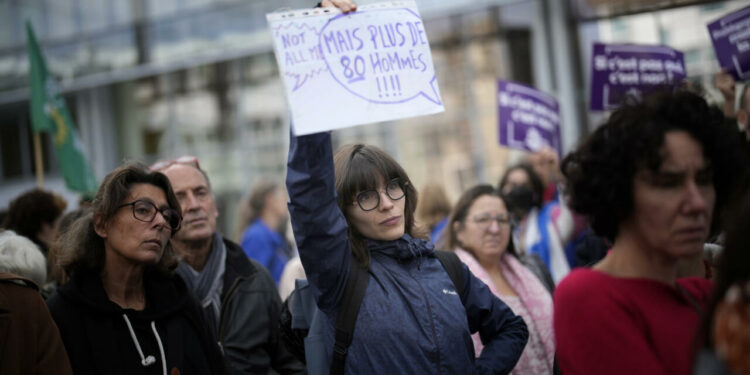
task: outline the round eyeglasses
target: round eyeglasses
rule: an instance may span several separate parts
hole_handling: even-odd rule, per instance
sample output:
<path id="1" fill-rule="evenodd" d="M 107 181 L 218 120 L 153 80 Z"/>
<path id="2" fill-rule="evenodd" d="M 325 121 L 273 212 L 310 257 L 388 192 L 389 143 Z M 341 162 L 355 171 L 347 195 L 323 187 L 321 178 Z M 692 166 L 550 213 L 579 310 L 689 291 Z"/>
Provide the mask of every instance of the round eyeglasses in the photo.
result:
<path id="1" fill-rule="evenodd" d="M 380 190 L 371 189 L 360 192 L 357 196 L 356 202 L 351 204 L 358 204 L 363 211 L 370 211 L 375 209 L 379 206 L 380 200 Z M 399 200 L 405 196 L 404 188 L 408 183 L 402 183 L 401 178 L 394 178 L 386 184 L 385 194 L 393 201 Z"/>
<path id="2" fill-rule="evenodd" d="M 168 224 L 173 233 L 179 229 L 181 224 L 182 218 L 180 214 L 177 210 L 167 207 L 163 208 L 159 208 L 152 202 L 145 200 L 136 200 L 136 201 L 125 203 L 118 206 L 118 209 L 126 206 L 132 206 L 132 212 L 135 219 L 145 222 L 152 222 L 156 216 L 157 212 L 160 212 L 162 216 Z"/>

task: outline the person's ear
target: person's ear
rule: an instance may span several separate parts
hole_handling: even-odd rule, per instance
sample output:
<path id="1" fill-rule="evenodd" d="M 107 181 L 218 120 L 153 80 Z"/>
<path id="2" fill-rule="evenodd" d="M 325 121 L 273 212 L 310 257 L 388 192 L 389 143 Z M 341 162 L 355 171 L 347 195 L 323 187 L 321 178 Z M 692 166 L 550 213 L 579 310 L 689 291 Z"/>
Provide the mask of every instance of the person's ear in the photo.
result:
<path id="1" fill-rule="evenodd" d="M 102 238 L 107 238 L 107 231 L 108 227 L 104 221 L 100 216 L 95 216 L 94 219 L 94 229 L 97 234 L 98 235 Z"/>

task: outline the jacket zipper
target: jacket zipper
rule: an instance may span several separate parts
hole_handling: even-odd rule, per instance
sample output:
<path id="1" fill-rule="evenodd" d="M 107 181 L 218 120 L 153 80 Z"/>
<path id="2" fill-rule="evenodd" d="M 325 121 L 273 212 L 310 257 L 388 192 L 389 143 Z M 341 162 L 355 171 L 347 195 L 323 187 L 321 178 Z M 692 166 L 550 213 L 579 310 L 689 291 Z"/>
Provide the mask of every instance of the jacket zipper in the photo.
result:
<path id="1" fill-rule="evenodd" d="M 436 331 L 430 304 L 425 291 L 421 284 L 410 272 L 409 274 L 416 283 L 422 293 L 425 303 L 430 323 L 431 332 L 437 349 L 437 356 L 436 360 L 437 374 L 442 374 L 440 357 L 441 355 L 441 350 L 439 341 L 437 337 Z"/>

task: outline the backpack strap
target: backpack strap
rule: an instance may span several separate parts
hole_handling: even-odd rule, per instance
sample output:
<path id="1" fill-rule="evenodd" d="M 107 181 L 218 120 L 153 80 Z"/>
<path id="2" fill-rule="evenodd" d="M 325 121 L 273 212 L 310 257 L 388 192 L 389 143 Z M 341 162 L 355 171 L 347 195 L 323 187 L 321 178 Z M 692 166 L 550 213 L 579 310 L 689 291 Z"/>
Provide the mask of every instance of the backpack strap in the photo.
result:
<path id="1" fill-rule="evenodd" d="M 330 374 L 335 375 L 340 375 L 344 373 L 344 367 L 349 345 L 350 347 L 352 341 L 354 328 L 360 306 L 364 296 L 369 277 L 367 270 L 360 265 L 356 260 L 352 258 L 351 263 L 349 276 L 347 280 L 335 324 L 335 341 L 333 351 L 333 357 L 330 369 Z"/>
<path id="2" fill-rule="evenodd" d="M 464 279 L 462 269 L 462 263 L 456 254 L 452 251 L 436 250 L 435 255 L 438 259 L 448 274 L 460 298 L 462 296 L 464 288 Z"/>

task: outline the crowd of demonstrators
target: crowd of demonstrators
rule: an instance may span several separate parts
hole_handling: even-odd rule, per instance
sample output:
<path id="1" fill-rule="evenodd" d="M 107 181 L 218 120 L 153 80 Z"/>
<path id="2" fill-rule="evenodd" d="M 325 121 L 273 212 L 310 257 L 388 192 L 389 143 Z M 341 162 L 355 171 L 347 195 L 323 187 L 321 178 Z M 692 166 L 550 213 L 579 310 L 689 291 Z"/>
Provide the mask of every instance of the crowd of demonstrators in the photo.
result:
<path id="1" fill-rule="evenodd" d="M 78 219 L 58 240 L 61 244 L 60 264 L 71 278 L 48 299 L 49 309 L 58 327 L 75 374 L 130 373 L 164 374 L 178 372 L 182 374 L 219 374 L 224 372 L 219 348 L 211 337 L 199 306 L 182 281 L 172 270 L 178 263 L 169 240 L 181 226 L 180 205 L 167 178 L 161 173 L 150 172 L 140 164 L 125 164 L 109 173 L 97 191 L 91 212 Z"/>
<path id="2" fill-rule="evenodd" d="M 420 225 L 424 226 L 429 232 L 429 237 L 432 242 L 437 245 L 442 243 L 443 236 L 452 207 L 450 202 L 442 186 L 436 183 L 432 183 L 424 186 L 419 193 L 420 199 L 416 212 L 417 219 Z"/>
<path id="3" fill-rule="evenodd" d="M 208 176 L 200 167 L 197 158 L 183 158 L 157 163 L 151 168 L 167 176 L 182 209 L 183 220 L 182 228 L 171 237 L 171 245 L 181 258 L 176 270 L 200 302 L 212 339 L 222 347 L 227 371 L 233 374 L 249 374 L 268 373 L 297 374 L 304 373 L 304 366 L 283 347 L 278 337 L 278 317 L 280 313 L 281 303 L 274 281 L 266 268 L 246 256 L 239 245 L 225 238 L 217 231 L 216 220 L 219 215 Z"/>
<path id="4" fill-rule="evenodd" d="M 602 373 L 619 374 L 645 373 L 654 374 L 685 374 L 691 371 L 694 340 L 701 314 L 711 293 L 712 283 L 704 278 L 677 278 L 678 260 L 699 254 L 714 225 L 720 224 L 722 208 L 730 201 L 740 173 L 741 157 L 736 137 L 718 109 L 709 107 L 704 98 L 689 92 L 660 92 L 638 102 L 626 102 L 576 150 L 565 157 L 562 164 L 572 209 L 589 216 L 595 233 L 609 238 L 613 246 L 604 259 L 589 269 L 575 269 L 556 289 L 554 303 L 554 321 L 558 360 L 563 373 L 576 374 Z"/>
<path id="5" fill-rule="evenodd" d="M 527 326 L 529 334 L 528 342 L 512 374 L 552 374 L 555 350 L 552 321 L 552 301 L 551 290 L 554 286 L 548 271 L 536 254 L 529 254 L 520 260 L 516 253 L 511 234 L 511 222 L 506 203 L 497 191 L 491 185 L 479 185 L 467 190 L 459 199 L 451 216 L 447 230 L 448 245 L 468 267 L 475 276 L 487 285 L 492 292 L 509 306 L 513 312 L 522 317 Z M 477 357 L 481 354 L 483 347 L 481 339 L 476 333 L 473 337 Z"/>
<path id="6" fill-rule="evenodd" d="M 281 185 L 271 182 L 262 182 L 253 187 L 246 203 L 242 205 L 240 212 L 239 229 L 241 246 L 247 256 L 257 261 L 269 270 L 275 282 L 279 283 L 283 271 L 292 254 L 285 238 L 285 234 L 289 217 L 286 194 Z"/>
<path id="7" fill-rule="evenodd" d="M 697 94 L 681 90 L 663 91 L 639 100 L 630 98 L 558 165 L 558 155 L 550 149 L 537 152 L 506 170 L 497 187 L 481 184 L 465 190 L 452 208 L 440 185 L 426 185 L 420 194 L 397 161 L 374 145 L 347 145 L 334 153 L 329 132 L 291 137 L 286 181 L 289 203 L 283 186 L 264 182 L 253 189 L 240 224 L 240 245 L 225 238 L 217 228 L 218 211 L 208 176 L 194 157 L 182 157 L 146 166 L 128 162 L 109 173 L 91 202 L 63 216 L 65 201 L 54 193 L 34 188 L 10 202 L 0 232 L 0 373 L 81 374 L 119 373 L 158 374 L 446 373 L 545 374 L 750 374 L 750 268 L 748 264 L 750 205 L 747 157 L 750 153 L 750 84 L 737 89 L 729 73 L 720 73 L 715 82 L 725 99 L 723 113 Z M 294 290 L 295 280 L 306 277 L 316 320 L 303 341 L 285 342 L 281 300 Z M 282 232 L 290 217 L 300 256 L 292 257 Z M 356 5 L 349 0 L 325 0 L 320 4 L 354 12 Z M 343 321 L 355 322 L 353 332 L 342 328 Z M 297 311 L 288 304 L 285 314 Z M 581 235 L 582 221 L 589 226 Z"/>
<path id="8" fill-rule="evenodd" d="M 8 208 L 2 227 L 13 231 L 33 241 L 39 248 L 46 255 L 55 237 L 55 228 L 56 220 L 64 213 L 67 203 L 62 197 L 55 193 L 40 189 L 33 189 L 18 196 L 10 202 Z"/>

